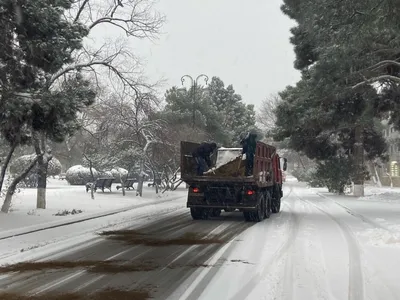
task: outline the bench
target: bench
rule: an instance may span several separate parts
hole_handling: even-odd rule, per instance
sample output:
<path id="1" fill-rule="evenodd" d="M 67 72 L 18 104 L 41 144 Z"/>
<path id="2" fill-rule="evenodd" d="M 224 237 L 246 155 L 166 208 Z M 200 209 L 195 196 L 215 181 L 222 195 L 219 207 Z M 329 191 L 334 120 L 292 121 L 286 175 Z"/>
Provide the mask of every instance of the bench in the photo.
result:
<path id="1" fill-rule="evenodd" d="M 159 186 L 160 186 L 162 182 L 161 178 L 157 178 L 153 180 L 153 183 L 148 183 L 148 187 L 153 187 L 157 184 Z"/>
<path id="2" fill-rule="evenodd" d="M 103 193 L 104 191 L 104 189 L 108 189 L 111 193 L 111 188 L 112 184 L 115 179 L 116 178 L 99 178 L 93 183 L 87 183 L 86 186 L 86 192 L 88 192 L 91 188 L 93 184 L 94 186 L 94 191 L 97 191 L 97 189 L 101 189 Z"/>
<path id="3" fill-rule="evenodd" d="M 130 189 L 134 190 L 133 184 L 137 182 L 137 180 L 135 179 L 130 178 L 125 181 L 124 182 L 123 187 L 126 189 L 130 190 Z M 121 189 L 122 187 L 123 186 L 119 185 L 115 188 L 117 188 L 117 190 Z"/>
<path id="4" fill-rule="evenodd" d="M 66 179 L 66 175 L 67 174 L 63 173 L 59 175 L 59 180 L 65 180 Z"/>

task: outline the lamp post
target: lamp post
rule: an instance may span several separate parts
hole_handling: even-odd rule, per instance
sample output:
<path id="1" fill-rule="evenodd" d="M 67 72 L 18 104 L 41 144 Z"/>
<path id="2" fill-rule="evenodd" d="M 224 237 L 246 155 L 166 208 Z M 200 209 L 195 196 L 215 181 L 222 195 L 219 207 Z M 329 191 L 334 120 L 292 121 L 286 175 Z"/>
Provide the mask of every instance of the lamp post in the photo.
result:
<path id="1" fill-rule="evenodd" d="M 193 130 L 195 127 L 195 115 L 196 105 L 195 107 L 196 101 L 196 88 L 198 84 L 199 79 L 204 78 L 206 86 L 209 79 L 209 77 L 208 76 L 204 74 L 200 74 L 195 80 L 190 75 L 186 75 L 182 76 L 181 80 L 182 84 L 183 85 L 185 81 L 185 78 L 189 78 L 191 81 L 192 96 L 193 106 L 193 119 L 192 124 Z"/>

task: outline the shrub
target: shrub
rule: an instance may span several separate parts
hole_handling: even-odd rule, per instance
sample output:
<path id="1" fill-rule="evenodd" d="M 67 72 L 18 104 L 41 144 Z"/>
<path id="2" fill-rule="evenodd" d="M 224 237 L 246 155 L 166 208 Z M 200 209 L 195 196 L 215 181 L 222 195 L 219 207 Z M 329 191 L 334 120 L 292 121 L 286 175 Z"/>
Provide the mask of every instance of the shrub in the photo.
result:
<path id="1" fill-rule="evenodd" d="M 352 159 L 346 156 L 339 156 L 335 157 L 332 157 L 328 160 L 322 162 L 318 162 L 316 170 L 308 180 L 311 186 L 316 187 L 326 186 L 330 192 L 341 194 L 345 194 L 344 193 L 346 186 L 350 185 L 352 181 L 356 175 L 356 170 L 354 167 L 354 163 Z M 369 173 L 365 168 L 364 173 L 364 179 L 367 180 L 369 179 Z"/>
<path id="2" fill-rule="evenodd" d="M 90 171 L 90 169 L 85 167 L 81 165 L 75 165 L 77 166 L 73 166 L 67 170 L 66 174 L 66 178 L 67 182 L 71 185 L 84 185 L 89 182 L 93 181 Z M 99 177 L 99 173 L 96 169 L 92 168 L 94 179 L 96 179 Z"/>
<path id="3" fill-rule="evenodd" d="M 14 176 L 18 175 L 21 173 L 29 166 L 36 156 L 36 154 L 32 154 L 30 155 L 24 155 L 12 161 L 10 165 L 10 173 Z M 22 186 L 32 188 L 37 187 L 37 174 L 38 164 L 28 174 L 22 181 Z M 60 174 L 62 169 L 62 166 L 60 162 L 57 158 L 53 157 L 49 162 L 47 172 L 48 177 L 52 176 L 56 176 Z"/>
<path id="4" fill-rule="evenodd" d="M 123 168 L 115 167 L 117 168 L 112 169 L 110 172 L 113 178 L 115 178 L 114 183 L 121 183 L 121 178 L 120 178 L 121 176 L 123 181 L 124 180 L 125 181 L 128 177 L 128 170 L 127 170 Z"/>

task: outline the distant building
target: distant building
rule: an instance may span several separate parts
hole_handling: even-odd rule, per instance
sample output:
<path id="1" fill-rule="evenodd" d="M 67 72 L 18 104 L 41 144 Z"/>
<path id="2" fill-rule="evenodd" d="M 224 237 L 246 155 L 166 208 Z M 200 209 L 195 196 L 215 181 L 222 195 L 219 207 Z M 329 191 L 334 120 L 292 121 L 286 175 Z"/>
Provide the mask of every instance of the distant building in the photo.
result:
<path id="1" fill-rule="evenodd" d="M 390 178 L 391 178 L 394 186 L 400 186 L 400 132 L 395 129 L 393 125 L 389 125 L 387 121 L 381 122 L 385 127 L 382 132 L 383 136 L 385 137 L 388 143 L 388 147 L 389 161 L 385 166 L 383 166 L 384 169 L 382 173 L 383 177 L 382 183 L 385 185 L 390 185 Z"/>

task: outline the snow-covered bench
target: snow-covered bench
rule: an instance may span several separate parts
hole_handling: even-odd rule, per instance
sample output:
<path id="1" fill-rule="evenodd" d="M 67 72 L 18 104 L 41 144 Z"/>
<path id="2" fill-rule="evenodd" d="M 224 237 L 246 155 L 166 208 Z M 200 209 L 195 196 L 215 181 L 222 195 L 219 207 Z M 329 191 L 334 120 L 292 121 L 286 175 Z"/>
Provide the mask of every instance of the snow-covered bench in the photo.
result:
<path id="1" fill-rule="evenodd" d="M 97 191 L 97 189 L 101 189 L 103 193 L 104 191 L 104 189 L 108 189 L 111 193 L 111 188 L 112 184 L 115 179 L 116 178 L 99 178 L 93 183 L 87 183 L 86 186 L 86 192 L 88 192 L 91 188 L 93 184 L 94 186 L 94 190 Z"/>
<path id="2" fill-rule="evenodd" d="M 133 184 L 137 182 L 137 180 L 135 179 L 126 179 L 128 180 L 124 181 L 124 185 L 123 183 L 124 188 L 130 190 L 130 189 L 134 190 Z M 117 188 L 117 190 L 121 189 L 122 187 L 123 186 L 119 185 L 115 188 Z"/>
<path id="3" fill-rule="evenodd" d="M 153 181 L 153 183 L 148 183 L 148 187 L 155 187 L 156 183 L 159 187 L 160 186 L 162 181 L 161 178 L 155 178 Z"/>

